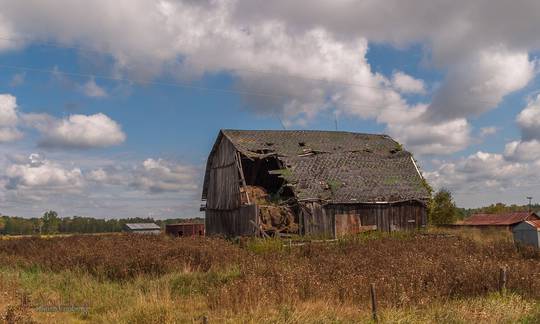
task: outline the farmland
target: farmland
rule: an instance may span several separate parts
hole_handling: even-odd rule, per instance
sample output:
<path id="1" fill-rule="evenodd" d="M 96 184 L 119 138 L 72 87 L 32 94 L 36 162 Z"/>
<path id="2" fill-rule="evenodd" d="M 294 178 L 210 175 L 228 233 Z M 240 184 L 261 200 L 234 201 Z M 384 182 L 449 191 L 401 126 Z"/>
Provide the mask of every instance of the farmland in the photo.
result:
<path id="1" fill-rule="evenodd" d="M 162 236 L 110 235 L 37 238 L 29 237 L 0 241 L 0 314 L 7 320 L 45 322 L 50 321 L 148 323 L 179 322 L 200 323 L 205 316 L 210 323 L 233 322 L 323 323 L 329 322 L 344 323 L 365 322 L 371 319 L 369 285 L 375 283 L 381 322 L 519 322 L 532 323 L 540 320 L 540 279 L 537 274 L 540 264 L 540 258 L 536 252 L 529 250 L 518 250 L 505 238 L 482 241 L 468 235 L 424 234 L 400 233 L 396 235 L 373 233 L 329 243 L 311 243 L 291 245 L 279 240 L 246 240 L 235 242 L 214 238 L 170 238 Z M 499 293 L 499 272 L 501 267 L 508 267 L 507 292 Z"/>

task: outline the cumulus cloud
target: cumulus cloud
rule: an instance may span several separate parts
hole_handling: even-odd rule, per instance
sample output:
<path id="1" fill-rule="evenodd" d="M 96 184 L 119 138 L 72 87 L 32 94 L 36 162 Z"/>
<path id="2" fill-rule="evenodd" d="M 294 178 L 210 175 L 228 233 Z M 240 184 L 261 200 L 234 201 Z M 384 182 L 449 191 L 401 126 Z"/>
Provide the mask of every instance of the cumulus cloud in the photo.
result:
<path id="1" fill-rule="evenodd" d="M 98 158 L 78 157 L 72 153 L 51 152 L 46 158 L 42 153 L 0 155 L 0 199 L 3 213 L 25 216 L 40 216 L 44 211 L 52 208 L 64 216 L 81 215 L 103 217 L 129 217 L 140 216 L 145 217 L 151 214 L 155 217 L 177 217 L 181 216 L 192 217 L 198 215 L 198 199 L 200 194 L 198 184 L 202 175 L 201 167 L 158 158 L 154 159 L 150 158 L 142 161 L 126 159 L 120 161 Z"/>
<path id="2" fill-rule="evenodd" d="M 525 109 L 521 111 L 518 115 L 516 119 L 517 123 L 521 130 L 522 134 L 522 139 L 526 141 L 536 139 L 540 140 L 540 95 L 537 95 L 536 97 L 529 101 Z"/>
<path id="3" fill-rule="evenodd" d="M 500 129 L 494 126 L 487 126 L 489 127 L 484 127 L 480 128 L 480 134 L 479 132 L 480 137 L 485 137 L 490 136 L 496 134 L 499 130 Z"/>
<path id="4" fill-rule="evenodd" d="M 392 79 L 392 83 L 393 87 L 397 89 L 399 92 L 409 94 L 409 93 L 414 94 L 424 94 L 426 91 L 424 82 L 409 75 L 399 71 L 394 73 Z"/>
<path id="5" fill-rule="evenodd" d="M 22 164 L 12 164 L 6 168 L 5 175 L 8 181 L 6 187 L 7 190 L 26 189 L 44 189 L 59 188 L 70 189 L 82 187 L 84 181 L 80 168 L 66 168 L 56 163 L 43 159 L 39 154 L 31 154 L 26 162 Z"/>
<path id="6" fill-rule="evenodd" d="M 424 139 L 421 151 L 428 153 L 453 152 L 467 146 L 464 140 L 468 135 L 468 118 L 481 114 L 497 106 L 506 95 L 525 86 L 534 76 L 535 64 L 528 56 L 529 52 L 540 48 L 537 32 L 539 25 L 535 15 L 540 9 L 537 1 L 525 0 L 510 4 L 506 1 L 475 0 L 466 3 L 420 0 L 411 4 L 396 0 L 384 1 L 325 1 L 321 0 L 277 1 L 246 0 L 184 1 L 119 0 L 115 1 L 97 0 L 92 2 L 57 0 L 29 5 L 19 1 L 0 0 L 2 7 L 0 26 L 10 34 L 24 32 L 28 43 L 37 40 L 50 40 L 111 54 L 115 63 L 115 75 L 127 73 L 142 78 L 157 76 L 165 71 L 179 78 L 197 78 L 209 73 L 230 72 L 247 108 L 262 114 L 283 116 L 287 125 L 308 125 L 320 112 L 334 108 L 338 113 L 383 123 L 403 141 L 416 138 L 416 128 L 425 128 L 427 133 L 436 133 L 435 127 L 458 130 L 459 134 L 448 140 L 437 135 L 431 141 Z M 402 98 L 401 94 L 413 93 L 426 94 L 426 87 L 422 81 L 401 72 L 386 77 L 373 71 L 366 57 L 369 42 L 389 43 L 402 47 L 412 44 L 423 44 L 430 59 L 429 65 L 448 72 L 425 112 L 406 124 L 388 115 L 414 113 L 417 109 Z M 90 96 L 104 97 L 107 93 L 91 79 L 82 89 Z M 419 148 L 419 140 L 404 143 Z"/>
<path id="7" fill-rule="evenodd" d="M 425 173 L 426 178 L 434 187 L 439 188 L 445 187 L 452 190 L 463 191 L 475 189 L 491 190 L 495 190 L 524 185 L 536 180 L 531 179 L 538 179 L 530 165 L 506 160 L 502 154 L 487 153 L 480 151 L 476 153 L 454 162 L 446 162 L 439 166 L 436 170 Z"/>
<path id="8" fill-rule="evenodd" d="M 103 88 L 98 85 L 95 81 L 93 77 L 92 79 L 83 84 L 80 88 L 81 90 L 86 96 L 96 98 L 103 98 L 108 96 L 107 91 Z"/>
<path id="9" fill-rule="evenodd" d="M 27 124 L 38 129 L 42 135 L 40 142 L 40 147 L 51 148 L 84 149 L 89 148 L 102 148 L 121 144 L 125 141 L 126 137 L 118 123 L 102 113 L 91 115 L 83 115 L 75 114 L 62 119 L 58 119 L 46 114 L 29 114 L 24 117 Z"/>
<path id="10" fill-rule="evenodd" d="M 14 96 L 7 94 L 0 94 L 0 143 L 5 142 L 9 142 L 17 140 L 22 137 L 22 133 L 17 129 L 17 125 L 19 120 L 18 116 L 16 99 Z"/>
<path id="11" fill-rule="evenodd" d="M 535 63 L 529 60 L 527 52 L 519 51 L 512 51 L 499 46 L 473 53 L 460 64 L 454 67 L 448 72 L 445 81 L 436 94 L 427 114 L 434 120 L 445 120 L 457 118 L 464 118 L 478 115 L 496 107 L 505 96 L 525 86 L 535 76 Z"/>
<path id="12" fill-rule="evenodd" d="M 198 177 L 198 171 L 191 166 L 187 166 L 160 159 L 155 159 L 149 158 L 142 163 L 142 167 L 137 168 L 134 172 L 131 185 L 135 188 L 152 193 L 191 191 L 197 190 L 198 186 L 196 181 Z"/>
<path id="13" fill-rule="evenodd" d="M 504 156 L 510 160 L 525 161 L 532 161 L 540 159 L 540 141 L 533 139 L 535 140 L 523 141 L 513 141 L 506 144 L 504 152 Z"/>

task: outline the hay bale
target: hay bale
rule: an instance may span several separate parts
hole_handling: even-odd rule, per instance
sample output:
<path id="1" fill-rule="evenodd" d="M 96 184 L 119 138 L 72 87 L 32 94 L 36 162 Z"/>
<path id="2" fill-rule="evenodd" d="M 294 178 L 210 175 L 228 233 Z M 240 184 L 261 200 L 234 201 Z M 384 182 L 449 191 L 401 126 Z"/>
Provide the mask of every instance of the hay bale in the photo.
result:
<path id="1" fill-rule="evenodd" d="M 298 230 L 298 224 L 295 223 L 295 219 L 294 214 L 290 208 L 286 206 L 262 205 L 259 208 L 259 212 L 262 228 L 265 231 L 296 233 Z"/>
<path id="2" fill-rule="evenodd" d="M 246 204 L 248 203 L 247 198 L 248 195 L 250 203 L 255 203 L 260 205 L 263 204 L 268 204 L 268 194 L 264 188 L 257 186 L 244 186 L 246 187 L 241 187 L 241 200 L 242 204 Z"/>

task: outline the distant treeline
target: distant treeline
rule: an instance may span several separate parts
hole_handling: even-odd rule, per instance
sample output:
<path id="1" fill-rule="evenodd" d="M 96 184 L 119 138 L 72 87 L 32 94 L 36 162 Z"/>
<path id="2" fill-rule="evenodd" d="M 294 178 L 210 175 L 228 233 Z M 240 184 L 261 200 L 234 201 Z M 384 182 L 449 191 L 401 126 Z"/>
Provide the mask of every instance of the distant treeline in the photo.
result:
<path id="1" fill-rule="evenodd" d="M 199 222 L 204 223 L 204 218 L 178 219 L 155 220 L 151 218 L 134 218 L 112 219 L 98 219 L 90 217 L 83 217 L 79 216 L 69 217 L 59 217 L 55 212 L 51 211 L 46 213 L 40 218 L 29 218 L 5 216 L 0 216 L 0 234 L 7 235 L 24 235 L 45 234 L 66 233 L 102 233 L 121 232 L 126 223 L 144 223 L 153 222 L 164 228 L 166 224 L 171 224 L 185 222 Z"/>

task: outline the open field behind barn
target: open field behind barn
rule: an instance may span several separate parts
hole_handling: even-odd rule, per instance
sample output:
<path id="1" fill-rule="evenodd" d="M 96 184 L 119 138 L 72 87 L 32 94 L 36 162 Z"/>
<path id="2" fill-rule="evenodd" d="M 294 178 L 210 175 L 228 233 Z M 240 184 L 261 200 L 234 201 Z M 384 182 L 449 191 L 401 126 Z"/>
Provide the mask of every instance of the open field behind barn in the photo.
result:
<path id="1" fill-rule="evenodd" d="M 210 323 L 232 322 L 315 323 L 329 322 L 348 323 L 370 320 L 369 285 L 375 282 L 381 321 L 386 322 L 523 322 L 540 322 L 540 278 L 537 274 L 540 267 L 540 257 L 532 250 L 518 251 L 507 239 L 480 241 L 459 236 L 401 233 L 394 235 L 375 233 L 324 244 L 314 243 L 290 247 L 285 240 L 248 240 L 235 244 L 221 239 L 126 235 L 77 236 L 50 238 L 27 238 L 0 241 L 0 312 L 4 319 L 45 321 L 150 323 L 177 322 L 199 323 L 206 316 Z M 508 268 L 507 293 L 499 294 L 499 271 L 503 266 Z"/>

